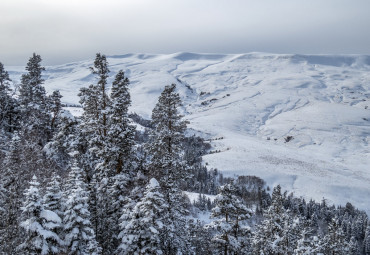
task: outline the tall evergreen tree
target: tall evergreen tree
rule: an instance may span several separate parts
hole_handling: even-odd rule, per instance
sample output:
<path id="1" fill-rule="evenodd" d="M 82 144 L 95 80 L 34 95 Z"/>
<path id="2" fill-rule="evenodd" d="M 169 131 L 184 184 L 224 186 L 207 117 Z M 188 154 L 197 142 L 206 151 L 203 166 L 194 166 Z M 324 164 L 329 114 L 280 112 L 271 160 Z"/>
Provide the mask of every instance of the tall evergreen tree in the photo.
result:
<path id="1" fill-rule="evenodd" d="M 253 244 L 253 252 L 256 254 L 289 254 L 288 250 L 294 249 L 291 243 L 287 243 L 287 237 L 286 235 L 287 229 L 284 227 L 289 226 L 287 223 L 289 219 L 289 216 L 286 212 L 283 206 L 283 197 L 281 193 L 281 188 L 279 184 L 273 189 L 272 196 L 272 204 L 264 214 L 265 218 L 261 225 L 259 225 L 254 233 L 252 242 Z"/>
<path id="2" fill-rule="evenodd" d="M 51 180 L 48 184 L 46 188 L 46 192 L 43 198 L 44 204 L 45 209 L 46 209 L 55 213 L 61 219 L 63 219 L 64 215 L 63 209 L 64 210 L 63 200 L 60 179 L 59 175 L 53 174 Z M 61 238 L 62 238 L 63 232 L 63 228 L 62 224 L 49 224 L 48 229 L 54 232 Z"/>
<path id="3" fill-rule="evenodd" d="M 3 208 L 5 211 L 4 217 L 2 217 L 3 228 L 1 230 L 0 251 L 6 254 L 10 254 L 15 253 L 15 249 L 20 243 L 20 213 L 22 204 L 23 192 L 23 185 L 27 185 L 23 179 L 24 174 L 21 167 L 22 160 L 21 145 L 21 139 L 17 132 L 15 132 L 9 146 L 9 150 L 3 163 L 4 164 L 0 171 L 1 176 L 0 183 L 3 189 L 4 200 L 3 201 Z"/>
<path id="4" fill-rule="evenodd" d="M 126 174 L 128 170 L 132 169 L 133 157 L 134 136 L 135 128 L 130 123 L 128 117 L 128 109 L 131 103 L 130 95 L 128 89 L 129 81 L 127 77 L 125 77 L 124 73 L 121 69 L 117 74 L 113 83 L 111 93 L 111 106 L 108 113 L 110 118 L 106 144 L 106 151 L 104 154 L 105 160 L 109 162 L 106 164 L 108 169 L 113 170 L 118 174 L 125 170 Z"/>
<path id="5" fill-rule="evenodd" d="M 249 228 L 242 222 L 251 217 L 252 213 L 241 201 L 236 195 L 236 187 L 230 183 L 220 187 L 220 191 L 215 200 L 215 206 L 212 210 L 211 217 L 217 219 L 210 224 L 206 226 L 215 230 L 215 235 L 212 240 L 219 254 L 229 255 L 230 254 L 236 254 L 240 251 L 249 249 L 248 239 L 250 234 Z"/>
<path id="6" fill-rule="evenodd" d="M 62 107 L 61 100 L 62 96 L 59 91 L 60 90 L 55 90 L 48 98 L 48 106 L 52 116 L 51 117 L 51 123 L 50 123 L 52 131 L 53 130 L 55 130 L 58 124 L 58 119 L 60 116 L 60 112 L 62 111 Z"/>
<path id="7" fill-rule="evenodd" d="M 328 226 L 328 232 L 321 241 L 323 249 L 322 251 L 326 254 L 333 255 L 342 255 L 349 254 L 349 245 L 347 241 L 346 239 L 345 241 L 345 236 L 341 227 L 340 226 L 338 217 L 334 217 L 331 221 Z"/>
<path id="8" fill-rule="evenodd" d="M 68 254 L 78 255 L 99 254 L 101 250 L 95 238 L 95 234 L 92 228 L 90 218 L 90 212 L 88 206 L 89 195 L 86 189 L 86 185 L 82 179 L 82 170 L 74 163 L 68 178 L 66 194 L 68 197 L 65 206 L 64 220 L 63 218 L 65 237 L 65 243 Z"/>
<path id="9" fill-rule="evenodd" d="M 70 166 L 70 162 L 72 161 L 72 157 L 70 156 L 70 152 L 77 151 L 83 154 L 85 148 L 78 141 L 83 137 L 79 137 L 80 131 L 78 128 L 78 120 L 67 110 L 61 109 L 58 115 L 59 115 L 54 134 L 50 142 L 47 143 L 44 148 L 44 152 L 46 152 L 47 156 L 51 158 L 59 167 L 66 171 Z"/>
<path id="10" fill-rule="evenodd" d="M 45 90 L 43 86 L 44 80 L 42 77 L 42 72 L 46 69 L 40 65 L 42 60 L 40 55 L 33 53 L 33 56 L 29 60 L 27 64 L 26 69 L 27 73 L 22 75 L 21 82 L 19 99 L 22 105 L 28 106 L 35 104 L 39 104 L 45 101 Z"/>
<path id="11" fill-rule="evenodd" d="M 106 138 L 108 130 L 108 109 L 110 105 L 110 100 L 107 94 L 107 81 L 109 72 L 106 56 L 97 52 L 93 67 L 90 68 L 92 73 L 97 76 L 98 79 L 97 84 L 92 84 L 87 88 L 82 88 L 79 94 L 81 103 L 84 111 L 82 117 L 81 127 L 88 136 L 89 146 L 91 151 L 96 154 L 103 150 L 104 139 Z"/>
<path id="12" fill-rule="evenodd" d="M 181 147 L 181 143 L 184 139 L 184 133 L 186 129 L 187 121 L 182 120 L 183 116 L 179 114 L 178 109 L 182 104 L 179 94 L 176 91 L 176 85 L 174 84 L 165 87 L 158 100 L 158 102 L 152 112 L 152 122 L 154 128 L 151 134 L 148 149 L 151 161 L 149 165 L 149 175 L 159 180 L 172 174 L 176 178 L 181 179 L 181 174 L 184 173 L 178 169 L 182 166 L 179 165 L 183 152 L 183 148 Z M 166 185 L 160 185 L 166 189 Z"/>
<path id="13" fill-rule="evenodd" d="M 0 61 L 0 129 L 6 132 L 12 132 L 15 128 L 16 122 L 18 118 L 17 113 L 17 102 L 11 95 L 12 90 L 10 88 L 10 82 L 11 80 L 7 71 L 6 72 L 3 65 Z"/>
<path id="14" fill-rule="evenodd" d="M 21 81 L 21 85 L 19 89 L 19 100 L 21 105 L 22 123 L 24 131 L 28 138 L 42 146 L 50 139 L 52 134 L 50 124 L 51 117 L 48 111 L 48 105 L 45 88 L 43 86 L 44 80 L 42 77 L 42 72 L 46 69 L 40 65 L 42 60 L 40 56 L 34 53 L 27 63 L 26 69 L 27 73 L 22 75 Z"/>
<path id="15" fill-rule="evenodd" d="M 128 220 L 121 223 L 122 230 L 119 236 L 122 238 L 122 242 L 118 250 L 118 254 L 163 254 L 161 245 L 160 234 L 164 226 L 164 213 L 167 209 L 167 204 L 160 190 L 160 187 L 156 179 L 152 178 L 147 186 L 143 198 L 136 205 L 129 214 Z"/>
<path id="16" fill-rule="evenodd" d="M 367 225 L 365 233 L 364 244 L 364 251 L 366 255 L 370 254 L 370 225 Z"/>
<path id="17" fill-rule="evenodd" d="M 189 252 L 189 239 L 186 220 L 187 211 L 180 185 L 182 181 L 186 179 L 187 173 L 187 169 L 183 163 L 182 157 L 184 153 L 180 143 L 184 138 L 184 134 L 187 122 L 182 120 L 182 116 L 178 113 L 178 107 L 182 104 L 179 95 L 176 91 L 176 85 L 173 84 L 164 88 L 152 113 L 152 122 L 154 126 L 148 145 L 148 155 L 150 155 L 148 167 L 148 175 L 157 179 L 161 186 L 166 200 L 169 206 L 166 219 L 165 226 L 162 236 L 163 250 L 164 254 L 174 254 L 180 252 L 185 253 Z"/>
<path id="18" fill-rule="evenodd" d="M 24 205 L 22 209 L 22 217 L 25 220 L 21 222 L 21 226 L 25 231 L 24 241 L 18 248 L 21 253 L 26 254 L 57 254 L 61 252 L 62 241 L 56 233 L 51 230 L 50 225 L 57 225 L 61 223 L 61 219 L 53 212 L 45 209 L 39 192 L 37 178 L 34 176 L 31 181 L 29 189 L 26 189 Z"/>

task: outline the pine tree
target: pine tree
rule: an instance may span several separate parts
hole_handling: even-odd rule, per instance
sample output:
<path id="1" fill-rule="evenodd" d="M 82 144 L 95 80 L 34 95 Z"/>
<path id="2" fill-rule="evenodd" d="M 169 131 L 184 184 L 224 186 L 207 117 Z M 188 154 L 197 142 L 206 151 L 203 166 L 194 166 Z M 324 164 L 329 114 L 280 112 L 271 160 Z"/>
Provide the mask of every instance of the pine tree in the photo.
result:
<path id="1" fill-rule="evenodd" d="M 104 142 L 103 142 L 107 135 L 108 129 L 108 116 L 107 112 L 110 105 L 110 100 L 107 94 L 107 81 L 109 72 L 108 65 L 105 55 L 97 54 L 94 63 L 94 67 L 90 68 L 92 74 L 96 75 L 98 79 L 97 84 L 92 84 L 87 88 L 82 88 L 79 94 L 81 103 L 84 111 L 82 117 L 81 127 L 88 137 L 89 145 L 89 149 L 93 151 L 93 153 L 97 154 L 105 149 L 103 147 Z"/>
<path id="2" fill-rule="evenodd" d="M 0 181 L 0 218 L 2 219 L 6 219 L 7 215 L 7 209 L 6 200 L 7 192 L 2 183 Z M 6 220 L 1 220 L 0 223 L 0 254 L 4 253 L 5 255 L 6 253 L 5 246 L 8 241 L 6 235 L 7 228 L 8 228 Z"/>
<path id="3" fill-rule="evenodd" d="M 297 242 L 296 246 L 294 250 L 294 254 L 297 255 L 307 255 L 314 254 L 315 246 L 315 242 L 313 237 L 311 238 L 310 236 L 311 232 L 307 227 L 303 227 L 302 231 L 301 231 L 297 237 Z"/>
<path id="4" fill-rule="evenodd" d="M 203 223 L 198 219 L 196 220 L 190 220 L 188 223 L 188 227 L 190 231 L 190 240 L 192 249 L 191 250 L 192 254 L 202 255 L 213 254 L 214 252 L 211 241 L 212 237 L 211 231 L 208 229 L 204 227 L 204 223 Z"/>
<path id="5" fill-rule="evenodd" d="M 61 219 L 63 219 L 64 215 L 63 209 L 64 210 L 63 200 L 60 179 L 59 175 L 53 174 L 51 180 L 46 188 L 46 192 L 43 198 L 44 204 L 45 209 L 46 209 L 55 213 Z M 52 224 L 47 228 L 50 230 L 54 232 L 62 239 L 63 232 L 63 228 L 62 224 Z"/>
<path id="6" fill-rule="evenodd" d="M 351 255 L 361 255 L 361 251 L 360 251 L 358 243 L 355 238 L 355 237 L 352 236 L 348 244 L 348 254 Z"/>
<path id="7" fill-rule="evenodd" d="M 96 213 L 98 240 L 102 247 L 104 253 L 108 254 L 113 253 L 116 248 L 113 241 L 117 236 L 117 225 L 111 215 L 118 211 L 117 205 L 112 199 L 107 199 L 114 190 L 112 192 L 112 188 L 115 184 L 121 186 L 123 185 L 116 182 L 120 180 L 127 182 L 121 178 L 115 178 L 115 174 L 125 178 L 134 178 L 133 168 L 134 154 L 133 148 L 134 144 L 134 127 L 130 125 L 128 117 L 128 108 L 130 104 L 130 96 L 128 90 L 129 81 L 124 75 L 123 71 L 119 71 L 112 86 L 111 101 L 110 105 L 107 109 L 107 133 L 105 138 L 102 142 L 102 148 L 97 155 L 103 160 L 96 167 L 97 189 L 96 193 L 97 205 Z"/>
<path id="8" fill-rule="evenodd" d="M 124 170 L 126 174 L 132 169 L 133 159 L 134 134 L 135 128 L 129 123 L 128 114 L 128 108 L 131 103 L 130 95 L 128 89 L 129 82 L 128 78 L 124 76 L 124 73 L 121 69 L 117 74 L 112 86 L 111 95 L 111 106 L 109 110 L 109 118 L 110 116 L 109 126 L 106 144 L 106 151 L 104 154 L 105 160 L 109 162 L 105 166 L 111 170 L 115 170 L 116 175 L 120 173 Z"/>
<path id="9" fill-rule="evenodd" d="M 29 60 L 26 67 L 27 74 L 23 74 L 21 80 L 21 84 L 19 92 L 20 92 L 19 99 L 23 105 L 27 106 L 31 104 L 38 104 L 41 102 L 45 101 L 45 90 L 43 86 L 44 80 L 42 77 L 42 72 L 46 69 L 40 65 L 42 60 L 40 55 L 33 53 L 33 56 Z"/>
<path id="10" fill-rule="evenodd" d="M 147 144 L 149 158 L 148 171 L 148 175 L 158 180 L 162 188 L 165 199 L 169 206 L 165 223 L 165 228 L 161 237 L 163 250 L 164 254 L 189 253 L 189 239 L 187 227 L 186 216 L 188 213 L 180 186 L 182 181 L 186 179 L 187 173 L 187 169 L 182 161 L 183 151 L 181 146 L 181 142 L 184 138 L 184 134 L 187 122 L 182 120 L 182 116 L 178 112 L 178 108 L 181 104 L 179 94 L 175 92 L 176 84 L 170 86 L 166 86 L 161 94 L 155 107 L 152 113 L 152 122 L 154 126 L 148 145 Z"/>
<path id="11" fill-rule="evenodd" d="M 52 130 L 56 129 L 56 128 L 58 124 L 58 118 L 62 110 L 62 106 L 61 101 L 62 96 L 59 91 L 60 90 L 55 90 L 48 98 L 48 105 L 49 111 L 50 111 L 52 116 L 51 119 L 51 128 Z"/>
<path id="12" fill-rule="evenodd" d="M 48 109 L 48 105 L 45 88 L 42 85 L 44 81 L 42 77 L 42 72 L 46 69 L 40 65 L 42 60 L 40 56 L 34 53 L 27 63 L 26 69 L 27 73 L 22 75 L 21 84 L 19 91 L 19 99 L 21 107 L 20 106 L 22 117 L 22 126 L 26 135 L 28 135 L 29 139 L 37 143 L 42 146 L 52 137 L 52 131 L 50 127 L 50 122 L 51 118 Z"/>
<path id="13" fill-rule="evenodd" d="M 364 251 L 366 255 L 370 254 L 370 225 L 367 225 L 365 233 L 364 244 Z"/>
<path id="14" fill-rule="evenodd" d="M 24 206 L 22 208 L 22 216 L 25 220 L 21 222 L 21 227 L 25 230 L 25 234 L 23 243 L 18 248 L 19 251 L 24 254 L 58 254 L 61 250 L 62 241 L 57 234 L 50 229 L 50 225 L 57 225 L 61 223 L 61 219 L 53 212 L 45 209 L 39 192 L 37 178 L 34 176 L 31 181 L 29 189 L 26 190 Z"/>
<path id="15" fill-rule="evenodd" d="M 140 202 L 138 202 L 129 216 L 129 220 L 120 225 L 122 229 L 120 236 L 122 238 L 122 242 L 118 250 L 118 254 L 163 254 L 161 245 L 160 234 L 164 227 L 164 214 L 167 209 L 167 204 L 165 201 L 164 197 L 161 193 L 159 184 L 156 179 L 152 178 L 147 186 L 143 197 Z"/>
<path id="16" fill-rule="evenodd" d="M 328 233 L 323 237 L 322 242 L 323 251 L 325 254 L 334 255 L 345 255 L 349 253 L 349 245 L 347 241 L 345 240 L 345 236 L 342 229 L 339 224 L 339 219 L 335 216 L 331 221 L 328 226 Z"/>
<path id="17" fill-rule="evenodd" d="M 121 220 L 120 219 L 123 213 L 130 191 L 129 187 L 130 179 L 125 173 L 121 173 L 112 177 L 113 181 L 113 185 L 108 189 L 109 198 L 107 198 L 109 201 L 109 206 L 107 214 L 108 216 L 106 229 L 107 233 L 109 231 L 108 239 L 109 244 L 107 245 L 108 249 L 114 253 L 117 249 L 121 242 L 121 238 L 119 238 Z"/>
<path id="18" fill-rule="evenodd" d="M 0 129 L 6 132 L 11 132 L 15 129 L 16 123 L 18 119 L 17 112 L 17 101 L 11 97 L 12 90 L 10 88 L 10 82 L 11 80 L 7 71 L 6 72 L 3 65 L 0 61 Z"/>
<path id="19" fill-rule="evenodd" d="M 186 121 L 181 120 L 183 116 L 178 113 L 178 107 L 181 106 L 181 101 L 178 93 L 175 92 L 176 88 L 175 83 L 170 86 L 166 86 L 161 94 L 155 107 L 152 113 L 152 123 L 154 126 L 154 130 L 152 131 L 148 148 L 148 153 L 151 157 L 151 161 L 149 167 L 149 175 L 159 180 L 162 180 L 162 178 L 170 175 L 181 175 L 179 162 L 183 153 L 181 143 L 184 139 L 184 133 L 186 129 Z M 179 176 L 174 176 L 174 178 L 182 178 Z"/>
<path id="20" fill-rule="evenodd" d="M 215 230 L 216 234 L 213 238 L 212 241 L 218 249 L 218 253 L 226 255 L 237 253 L 242 250 L 246 250 L 249 249 L 247 240 L 250 233 L 249 228 L 242 222 L 251 217 L 252 213 L 241 201 L 236 195 L 236 187 L 230 183 L 220 187 L 220 191 L 215 200 L 215 206 L 212 210 L 211 217 L 218 219 L 206 226 Z"/>
<path id="21" fill-rule="evenodd" d="M 0 186 L 2 187 L 3 195 L 3 208 L 5 212 L 4 217 L 2 217 L 3 228 L 1 229 L 0 252 L 7 254 L 11 254 L 15 253 L 15 249 L 20 243 L 20 213 L 22 204 L 23 192 L 23 187 L 27 183 L 24 181 L 25 175 L 20 166 L 22 161 L 21 152 L 21 139 L 16 131 L 15 132 L 10 143 L 8 152 L 3 163 L 3 167 L 0 169 L 0 173 L 2 177 L 0 180 Z"/>
<path id="22" fill-rule="evenodd" d="M 253 252 L 256 254 L 288 254 L 287 250 L 292 249 L 292 244 L 286 243 L 286 231 L 285 227 L 290 224 L 285 224 L 289 221 L 289 216 L 286 212 L 283 206 L 283 197 L 281 193 L 281 189 L 280 184 L 273 189 L 272 196 L 272 204 L 264 214 L 265 218 L 261 225 L 259 225 L 254 233 L 252 242 L 253 244 Z"/>
<path id="23" fill-rule="evenodd" d="M 72 160 L 70 153 L 74 151 L 78 151 L 82 153 L 82 148 L 80 148 L 78 139 L 79 137 L 78 120 L 67 110 L 61 109 L 58 114 L 58 119 L 54 134 L 50 142 L 45 145 L 44 150 L 49 158 L 50 158 L 61 168 L 66 171 L 70 167 L 70 163 Z"/>
<path id="24" fill-rule="evenodd" d="M 65 236 L 65 243 L 68 254 L 78 255 L 99 254 L 101 250 L 95 238 L 95 234 L 90 221 L 90 214 L 88 204 L 89 195 L 86 189 L 86 185 L 82 179 L 82 170 L 74 163 L 68 178 L 65 194 L 68 196 L 65 205 L 65 211 L 63 220 Z"/>

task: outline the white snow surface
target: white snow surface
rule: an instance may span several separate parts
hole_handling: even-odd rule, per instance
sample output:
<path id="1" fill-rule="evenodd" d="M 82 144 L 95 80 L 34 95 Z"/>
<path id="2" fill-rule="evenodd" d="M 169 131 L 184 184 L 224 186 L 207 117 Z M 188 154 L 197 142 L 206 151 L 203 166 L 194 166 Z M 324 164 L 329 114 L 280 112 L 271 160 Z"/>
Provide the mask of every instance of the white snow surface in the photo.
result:
<path id="1" fill-rule="evenodd" d="M 193 203 L 197 201 L 198 199 L 200 194 L 198 193 L 194 192 L 190 192 L 184 191 L 186 192 L 183 192 L 189 199 L 191 203 Z M 212 202 L 215 200 L 216 196 L 216 195 L 201 194 L 203 196 L 204 196 Z"/>
<path id="2" fill-rule="evenodd" d="M 197 134 L 212 140 L 213 149 L 221 152 L 204 156 L 204 160 L 210 168 L 217 168 L 227 176 L 246 175 L 256 175 L 266 180 L 269 187 L 280 183 L 283 189 L 294 192 L 298 196 L 319 201 L 324 197 L 330 202 L 344 205 L 347 201 L 370 213 L 370 56 L 358 55 L 290 55 L 258 53 L 224 55 L 216 54 L 174 53 L 165 55 L 143 54 L 131 54 L 108 57 L 111 73 L 110 83 L 118 71 L 122 68 L 131 81 L 130 89 L 132 101 L 131 111 L 137 113 L 145 118 L 150 118 L 152 109 L 165 85 L 175 83 L 183 101 L 183 113 L 190 122 L 189 127 Z M 59 89 L 63 96 L 62 101 L 69 104 L 78 104 L 79 99 L 78 95 L 79 89 L 96 81 L 88 69 L 94 64 L 92 59 L 63 65 L 46 67 L 45 76 L 45 86 L 48 92 Z M 6 67 L 13 79 L 17 84 L 24 67 Z M 76 115 L 81 114 L 81 108 L 76 108 L 71 112 Z M 294 137 L 290 142 L 284 142 L 287 136 Z"/>

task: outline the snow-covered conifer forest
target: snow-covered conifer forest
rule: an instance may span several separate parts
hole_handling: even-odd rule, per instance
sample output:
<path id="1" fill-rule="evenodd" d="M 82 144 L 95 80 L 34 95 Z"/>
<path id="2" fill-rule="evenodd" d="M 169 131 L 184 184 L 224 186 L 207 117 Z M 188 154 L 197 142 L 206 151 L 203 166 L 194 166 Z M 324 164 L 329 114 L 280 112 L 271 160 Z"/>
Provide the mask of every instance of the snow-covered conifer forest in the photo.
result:
<path id="1" fill-rule="evenodd" d="M 129 55 L 108 57 L 98 52 L 94 60 L 44 68 L 41 56 L 33 53 L 25 67 L 0 67 L 0 254 L 118 254 L 138 255 L 217 254 L 231 255 L 242 254 L 300 254 L 370 255 L 370 222 L 367 214 L 370 210 L 370 154 L 368 145 L 370 134 L 370 58 L 365 56 L 320 56 L 252 54 L 222 55 L 181 53 L 166 55 Z"/>

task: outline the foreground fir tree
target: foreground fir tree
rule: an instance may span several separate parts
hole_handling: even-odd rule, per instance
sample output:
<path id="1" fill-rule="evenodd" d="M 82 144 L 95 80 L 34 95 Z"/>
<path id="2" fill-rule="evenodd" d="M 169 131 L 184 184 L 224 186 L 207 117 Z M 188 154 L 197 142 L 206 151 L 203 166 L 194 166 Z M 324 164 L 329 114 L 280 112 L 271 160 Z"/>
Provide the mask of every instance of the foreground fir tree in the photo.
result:
<path id="1" fill-rule="evenodd" d="M 119 236 L 122 238 L 122 242 L 118 250 L 118 254 L 154 254 L 159 255 L 163 253 L 161 246 L 160 234 L 164 228 L 164 214 L 168 206 L 162 194 L 161 193 L 159 184 L 156 179 L 152 178 L 147 186 L 143 198 L 136 205 L 129 214 L 128 220 L 123 222 L 121 225 L 122 230 Z"/>
<path id="2" fill-rule="evenodd" d="M 365 231 L 364 246 L 364 250 L 365 254 L 370 254 L 370 224 L 368 225 L 367 226 Z"/>
<path id="3" fill-rule="evenodd" d="M 3 190 L 3 199 L 2 204 L 4 212 L 3 218 L 1 217 L 3 226 L 0 231 L 1 236 L 0 251 L 6 254 L 11 254 L 15 253 L 15 249 L 20 243 L 20 214 L 23 196 L 23 186 L 27 183 L 23 180 L 25 175 L 21 167 L 22 162 L 21 143 L 21 139 L 17 132 L 15 132 L 10 143 L 8 152 L 3 162 L 3 166 L 0 170 L 1 177 L 0 180 L 0 184 Z"/>
<path id="4" fill-rule="evenodd" d="M 106 145 L 106 153 L 104 153 L 105 160 L 107 161 L 106 167 L 111 170 L 115 170 L 115 174 L 120 174 L 123 170 L 128 175 L 128 171 L 132 169 L 133 157 L 134 136 L 135 128 L 130 123 L 128 116 L 128 109 L 131 103 L 130 95 L 128 89 L 129 81 L 127 77 L 126 78 L 122 70 L 118 72 L 112 85 L 111 94 L 111 106 L 109 110 L 109 115 L 110 119 Z"/>
<path id="5" fill-rule="evenodd" d="M 11 94 L 12 90 L 10 88 L 10 82 L 11 80 L 7 71 L 6 72 L 3 65 L 0 61 L 0 128 L 4 133 L 13 131 L 16 125 L 17 120 L 18 116 L 16 115 L 17 111 L 17 101 L 12 98 Z"/>
<path id="6" fill-rule="evenodd" d="M 107 112 L 110 102 L 107 92 L 107 81 L 109 73 L 108 64 L 105 56 L 97 52 L 93 67 L 90 68 L 93 75 L 97 76 L 97 84 L 92 84 L 87 88 L 82 88 L 79 93 L 80 101 L 84 111 L 82 117 L 81 130 L 88 136 L 87 140 L 89 143 L 89 148 L 93 153 L 97 155 L 103 150 L 103 146 L 108 130 L 108 117 Z"/>
<path id="7" fill-rule="evenodd" d="M 31 181 L 29 189 L 26 190 L 25 195 L 25 201 L 22 210 L 22 216 L 24 220 L 21 223 L 21 227 L 25 230 L 25 234 L 23 238 L 23 243 L 18 248 L 19 252 L 23 254 L 59 254 L 62 250 L 62 241 L 56 233 L 52 231 L 53 227 L 50 226 L 60 225 L 61 219 L 53 212 L 45 209 L 39 192 L 37 178 L 34 176 Z"/>
<path id="8" fill-rule="evenodd" d="M 289 216 L 285 210 L 283 206 L 283 197 L 281 193 L 281 189 L 280 184 L 273 189 L 272 196 L 272 204 L 264 214 L 265 218 L 261 225 L 258 225 L 257 228 L 253 234 L 252 244 L 254 254 L 287 254 L 296 248 L 296 244 L 289 242 L 289 235 L 287 235 L 289 232 Z"/>
<path id="9" fill-rule="evenodd" d="M 102 158 L 102 162 L 98 164 L 96 168 L 97 180 L 97 206 L 96 210 L 97 216 L 97 226 L 98 240 L 102 247 L 104 253 L 111 254 L 117 249 L 116 242 L 119 231 L 117 221 L 120 218 L 121 208 L 117 208 L 118 203 L 115 199 L 119 199 L 116 195 L 118 187 L 120 189 L 124 186 L 135 176 L 133 170 L 134 152 L 133 148 L 134 144 L 134 136 L 135 128 L 130 123 L 128 116 L 128 108 L 131 102 L 128 90 L 129 81 L 124 75 L 123 71 L 119 71 L 117 74 L 112 86 L 110 106 L 107 111 L 108 125 L 107 134 L 103 144 L 103 149 L 99 154 Z M 129 192 L 122 190 L 126 195 Z"/>
<path id="10" fill-rule="evenodd" d="M 321 241 L 321 246 L 322 248 L 321 252 L 331 255 L 342 255 L 349 254 L 349 244 L 345 238 L 345 236 L 342 229 L 339 224 L 339 219 L 336 217 L 331 221 L 328 226 L 328 232 Z"/>
<path id="11" fill-rule="evenodd" d="M 187 122 L 182 120 L 183 116 L 179 114 L 178 109 L 182 104 L 179 94 L 176 91 L 176 85 L 174 84 L 165 87 L 158 100 L 158 102 L 152 112 L 152 122 L 154 129 L 150 137 L 150 142 L 148 147 L 148 151 L 151 158 L 151 161 L 149 165 L 149 175 L 161 181 L 165 177 L 169 176 L 170 174 L 175 175 L 174 178 L 180 178 L 181 171 L 177 168 L 180 168 L 181 158 L 183 155 L 183 148 L 181 147 L 181 143 L 184 139 L 184 134 Z M 166 185 L 162 187 L 166 188 Z"/>
<path id="12" fill-rule="evenodd" d="M 58 121 L 54 124 L 56 124 L 55 132 L 50 142 L 47 143 L 44 148 L 44 152 L 46 152 L 47 156 L 51 158 L 59 167 L 66 171 L 70 168 L 70 162 L 72 161 L 72 157 L 70 156 L 70 152 L 75 151 L 80 151 L 86 149 L 81 147 L 78 140 L 79 134 L 78 123 L 76 118 L 67 110 L 61 109 L 58 114 Z"/>
<path id="13" fill-rule="evenodd" d="M 90 220 L 90 214 L 88 204 L 89 195 L 86 189 L 86 185 L 82 179 L 82 170 L 74 164 L 69 175 L 67 188 L 71 190 L 65 190 L 68 197 L 66 201 L 65 208 L 64 218 L 63 220 L 65 236 L 65 244 L 68 254 L 79 255 L 85 255 L 100 254 L 101 249 L 100 249 L 96 240 L 94 231 L 92 228 Z"/>
<path id="14" fill-rule="evenodd" d="M 48 98 L 48 106 L 52 116 L 51 117 L 51 124 L 50 122 L 51 127 L 49 127 L 53 130 L 56 129 L 56 128 L 58 124 L 58 118 L 60 115 L 61 110 L 62 112 L 62 107 L 61 100 L 62 96 L 59 91 L 60 90 L 55 90 Z"/>
<path id="15" fill-rule="evenodd" d="M 53 212 L 58 215 L 59 219 L 63 219 L 64 215 L 63 209 L 64 210 L 63 200 L 61 186 L 60 179 L 59 175 L 53 174 L 51 180 L 46 188 L 46 190 L 45 194 L 43 198 L 44 204 L 45 209 L 46 209 Z M 63 235 L 63 225 L 61 224 L 49 224 L 48 229 L 58 234 L 58 235 L 61 239 Z"/>
<path id="16" fill-rule="evenodd" d="M 91 72 L 97 79 L 97 83 L 81 89 L 79 94 L 81 103 L 84 111 L 81 119 L 80 130 L 77 141 L 79 154 L 79 164 L 84 166 L 89 181 L 94 180 L 94 186 L 90 185 L 93 204 L 90 204 L 93 224 L 97 240 L 101 244 L 104 253 L 112 253 L 110 245 L 111 230 L 109 220 L 110 202 L 108 196 L 108 189 L 113 183 L 112 177 L 116 170 L 110 168 L 110 164 L 114 164 L 108 154 L 108 134 L 110 121 L 109 120 L 109 111 L 111 103 L 107 93 L 107 80 L 109 76 L 109 72 L 108 63 L 105 55 L 97 53 L 94 62 L 94 66 L 90 68 Z"/>
<path id="17" fill-rule="evenodd" d="M 45 90 L 43 86 L 44 80 L 42 77 L 42 72 L 46 69 L 40 65 L 42 60 L 40 56 L 34 53 L 27 63 L 26 69 L 27 73 L 22 75 L 20 88 L 19 89 L 19 100 L 21 107 L 22 120 L 25 134 L 27 134 L 30 140 L 32 140 L 43 146 L 51 137 L 51 133 L 50 122 L 51 118 L 48 109 L 48 103 Z"/>
<path id="18" fill-rule="evenodd" d="M 161 185 L 165 199 L 169 206 L 168 209 L 165 224 L 166 228 L 163 231 L 161 236 L 164 254 L 172 254 L 181 253 L 186 254 L 190 252 L 188 231 L 187 227 L 186 216 L 188 213 L 180 186 L 187 176 L 187 169 L 182 159 L 184 153 L 180 143 L 183 141 L 187 122 L 182 120 L 182 116 L 178 113 L 178 107 L 182 104 L 179 95 L 176 91 L 176 85 L 173 84 L 164 88 L 152 113 L 152 122 L 154 126 L 147 148 L 150 156 L 148 167 L 148 175 L 157 179 Z"/>
<path id="19" fill-rule="evenodd" d="M 212 229 L 216 233 L 212 240 L 217 250 L 217 254 L 222 254 L 226 255 L 231 254 L 237 254 L 242 251 L 245 252 L 249 250 L 249 246 L 248 238 L 250 238 L 250 230 L 243 221 L 251 217 L 252 213 L 241 201 L 236 195 L 236 190 L 235 186 L 231 184 L 228 184 L 220 187 L 220 191 L 215 200 L 215 206 L 212 210 L 211 218 L 217 219 L 205 227 Z"/>

